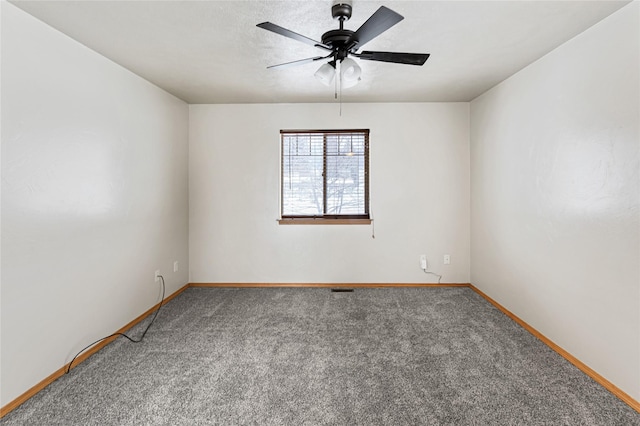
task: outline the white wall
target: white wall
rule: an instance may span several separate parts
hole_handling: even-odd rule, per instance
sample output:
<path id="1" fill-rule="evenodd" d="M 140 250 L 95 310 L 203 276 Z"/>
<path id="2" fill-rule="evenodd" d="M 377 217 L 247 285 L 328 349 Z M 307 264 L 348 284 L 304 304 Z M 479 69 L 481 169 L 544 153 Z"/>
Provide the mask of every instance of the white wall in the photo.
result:
<path id="1" fill-rule="evenodd" d="M 419 266 L 419 254 L 426 254 L 434 271 L 443 275 L 442 282 L 469 282 L 469 120 L 468 103 L 419 104 L 343 104 L 343 115 L 339 117 L 339 104 L 263 105 L 191 105 L 189 166 L 190 190 L 190 282 L 362 283 L 383 282 L 397 283 L 434 282 L 437 278 L 423 273 Z M 370 128 L 371 203 L 375 227 L 375 240 L 370 225 L 278 225 L 279 205 L 279 149 L 281 129 L 338 129 L 343 128 Z M 451 265 L 443 266 L 443 254 L 451 254 Z"/>
<path id="2" fill-rule="evenodd" d="M 156 268 L 165 275 L 168 295 L 188 282 L 188 187 L 187 164 L 188 140 L 188 105 L 3 1 L 2 6 L 2 168 L 1 407 L 8 403 L 71 360 L 72 356 L 85 345 L 122 327 L 159 301 L 161 287 L 153 279 Z M 177 274 L 172 271 L 174 259 L 183 266 Z"/>
<path id="3" fill-rule="evenodd" d="M 639 124 L 640 108 L 639 75 L 639 4 L 635 1 L 471 102 L 471 279 L 472 283 L 637 400 L 640 400 L 640 317 Z"/>

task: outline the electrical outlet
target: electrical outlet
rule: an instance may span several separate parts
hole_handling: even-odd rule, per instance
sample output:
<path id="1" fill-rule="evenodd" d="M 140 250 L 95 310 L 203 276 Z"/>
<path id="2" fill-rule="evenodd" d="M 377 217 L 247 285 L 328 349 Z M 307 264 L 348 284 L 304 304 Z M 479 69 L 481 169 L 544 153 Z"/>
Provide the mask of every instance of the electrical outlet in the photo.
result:
<path id="1" fill-rule="evenodd" d="M 173 267 L 173 271 L 176 272 L 178 272 L 179 268 L 179 263 L 178 261 L 174 261 Z"/>
<path id="2" fill-rule="evenodd" d="M 161 276 L 160 270 L 156 270 L 155 273 L 155 280 L 157 283 L 160 279 L 160 274 Z"/>
<path id="3" fill-rule="evenodd" d="M 444 258 L 443 260 L 445 265 L 449 265 L 451 262 L 450 255 L 446 254 L 445 256 L 444 254 Z"/>
<path id="4" fill-rule="evenodd" d="M 426 270 L 427 268 L 427 259 L 426 255 L 421 255 L 420 258 L 420 263 L 421 269 Z"/>

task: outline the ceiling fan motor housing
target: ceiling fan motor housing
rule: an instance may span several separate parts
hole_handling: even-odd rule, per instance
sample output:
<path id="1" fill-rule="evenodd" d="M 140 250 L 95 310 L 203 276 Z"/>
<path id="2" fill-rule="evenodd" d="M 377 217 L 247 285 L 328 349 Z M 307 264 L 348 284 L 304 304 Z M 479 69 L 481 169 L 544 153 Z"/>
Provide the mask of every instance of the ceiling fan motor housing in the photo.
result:
<path id="1" fill-rule="evenodd" d="M 349 46 L 350 42 L 356 41 L 354 37 L 354 32 L 350 30 L 342 29 L 335 30 L 331 30 L 327 32 L 322 35 L 322 43 L 333 48 L 343 48 L 347 49 L 353 46 Z"/>

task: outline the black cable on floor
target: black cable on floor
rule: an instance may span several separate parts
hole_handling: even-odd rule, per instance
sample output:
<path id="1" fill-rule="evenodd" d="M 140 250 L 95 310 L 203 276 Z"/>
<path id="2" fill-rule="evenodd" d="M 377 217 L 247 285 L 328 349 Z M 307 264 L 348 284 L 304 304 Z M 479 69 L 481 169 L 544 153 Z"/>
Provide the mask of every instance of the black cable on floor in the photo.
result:
<path id="1" fill-rule="evenodd" d="M 159 305 L 157 310 L 156 310 L 152 319 L 138 340 L 134 339 L 123 333 L 115 333 L 97 340 L 92 343 L 88 345 L 76 354 L 68 365 L 65 374 L 69 373 L 73 363 L 78 356 L 91 347 L 100 342 L 113 337 L 122 336 L 126 338 L 130 341 L 134 343 L 140 343 L 144 338 L 147 332 L 151 326 L 154 322 L 163 304 L 165 296 L 165 284 L 164 279 L 162 275 L 157 275 L 161 279 L 162 285 L 162 297 Z"/>

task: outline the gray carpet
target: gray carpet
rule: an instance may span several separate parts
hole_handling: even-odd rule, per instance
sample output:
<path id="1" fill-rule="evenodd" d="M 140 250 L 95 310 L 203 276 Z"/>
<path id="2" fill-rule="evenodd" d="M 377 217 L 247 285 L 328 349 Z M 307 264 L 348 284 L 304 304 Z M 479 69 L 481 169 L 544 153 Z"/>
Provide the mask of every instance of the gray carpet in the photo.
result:
<path id="1" fill-rule="evenodd" d="M 207 425 L 211 424 L 304 425 L 640 425 L 640 415 L 544 345 L 468 288 L 399 288 L 357 289 L 352 293 L 333 293 L 328 289 L 298 288 L 238 289 L 190 288 L 164 306 L 142 344 L 133 344 L 121 337 L 1 420 L 2 425 Z M 136 336 L 146 325 L 146 320 L 128 333 Z"/>

